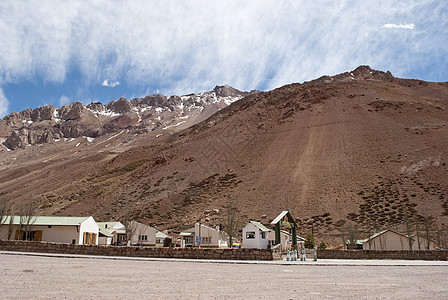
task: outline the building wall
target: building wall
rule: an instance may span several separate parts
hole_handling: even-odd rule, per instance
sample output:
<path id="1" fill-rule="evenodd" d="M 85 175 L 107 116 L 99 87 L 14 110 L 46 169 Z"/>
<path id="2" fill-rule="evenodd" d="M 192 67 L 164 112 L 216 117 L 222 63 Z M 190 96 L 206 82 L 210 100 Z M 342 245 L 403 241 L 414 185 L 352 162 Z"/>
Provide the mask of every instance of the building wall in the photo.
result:
<path id="1" fill-rule="evenodd" d="M 79 239 L 80 235 L 78 231 L 77 226 L 41 226 L 31 225 L 28 227 L 28 231 L 42 231 L 42 235 L 41 240 L 47 242 L 70 243 L 74 242 L 75 244 L 79 244 Z M 8 231 L 7 224 L 1 225 L 0 238 L 7 240 Z M 15 239 L 15 234 L 19 227 L 14 225 L 10 238 L 11 240 Z M 25 231 L 25 228 L 21 229 Z M 81 241 L 82 244 L 82 238 Z"/>
<path id="2" fill-rule="evenodd" d="M 413 236 L 414 241 L 412 250 L 435 250 L 434 243 L 430 241 L 429 244 L 429 249 L 427 249 L 428 244 L 427 246 L 428 241 L 426 238 L 422 237 Z M 419 246 L 419 241 L 420 243 L 420 249 Z"/>
<path id="3" fill-rule="evenodd" d="M 285 248 L 292 247 L 292 236 L 282 231 L 281 231 L 280 235 L 282 248 Z M 269 242 L 271 245 L 275 245 L 275 230 L 271 230 L 268 234 L 268 238 Z"/>
<path id="4" fill-rule="evenodd" d="M 83 241 L 84 233 L 91 233 L 95 234 L 95 240 L 94 244 L 98 246 L 98 240 L 99 228 L 93 217 L 90 217 L 80 224 L 78 242 L 78 244 L 83 244 Z"/>
<path id="5" fill-rule="evenodd" d="M 102 236 L 98 237 L 98 245 L 110 245 L 112 242 L 112 237 L 111 237 Z"/>
<path id="6" fill-rule="evenodd" d="M 220 232 L 216 229 L 197 223 L 196 223 L 194 228 L 195 236 L 201 236 L 202 240 L 201 246 L 208 247 L 227 247 L 227 236 L 223 233 Z"/>
<path id="7" fill-rule="evenodd" d="M 390 231 L 388 231 L 378 236 L 370 241 L 363 243 L 363 250 L 409 250 L 409 241 L 407 237 L 402 236 Z"/>
<path id="8" fill-rule="evenodd" d="M 132 220 L 131 224 L 135 229 L 134 234 L 131 239 L 131 244 L 134 245 L 155 245 L 156 243 L 156 229 L 141 223 Z M 148 240 L 140 240 L 138 239 L 142 236 L 146 236 Z"/>
<path id="9" fill-rule="evenodd" d="M 252 248 L 263 249 L 267 248 L 268 240 L 268 233 L 267 231 L 264 239 L 262 238 L 260 229 L 253 224 L 252 223 L 248 223 L 243 229 L 242 235 L 243 241 L 243 243 L 242 247 L 245 248 Z M 255 238 L 253 239 L 248 239 L 247 236 L 247 232 L 255 232 Z"/>

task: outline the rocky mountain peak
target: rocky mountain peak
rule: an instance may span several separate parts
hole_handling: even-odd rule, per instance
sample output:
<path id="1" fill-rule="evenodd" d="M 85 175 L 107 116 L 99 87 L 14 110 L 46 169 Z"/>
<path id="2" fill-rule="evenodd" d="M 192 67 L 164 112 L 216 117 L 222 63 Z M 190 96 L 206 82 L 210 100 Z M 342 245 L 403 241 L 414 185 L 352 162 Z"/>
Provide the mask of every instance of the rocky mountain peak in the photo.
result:
<path id="1" fill-rule="evenodd" d="M 107 109 L 119 114 L 124 114 L 130 112 L 132 109 L 132 105 L 126 98 L 122 97 L 119 100 L 113 101 L 106 105 L 106 109 Z"/>
<path id="2" fill-rule="evenodd" d="M 218 97 L 234 97 L 240 95 L 241 93 L 240 91 L 227 85 L 223 85 L 225 86 L 215 86 L 214 91 Z"/>
<path id="3" fill-rule="evenodd" d="M 61 120 L 67 121 L 81 119 L 84 114 L 86 111 L 86 109 L 82 103 L 78 101 L 77 101 L 75 102 L 74 102 L 69 105 L 65 105 L 59 109 L 58 110 L 58 114 Z"/>
<path id="4" fill-rule="evenodd" d="M 99 102 L 89 104 L 85 106 L 79 101 L 57 108 L 49 105 L 33 109 L 28 109 L 19 113 L 15 112 L 0 120 L 0 139 L 4 140 L 3 145 L 12 150 L 30 145 L 46 143 L 83 136 L 92 138 L 126 129 L 138 134 L 150 132 L 156 129 L 163 130 L 173 130 L 178 129 L 180 124 L 186 123 L 191 125 L 202 120 L 211 114 L 248 94 L 228 86 L 217 86 L 213 91 L 183 96 L 166 96 L 159 94 L 146 96 L 142 98 L 137 98 L 130 101 L 123 97 L 104 105 Z M 205 109 L 206 113 L 201 117 L 199 117 Z"/>
<path id="5" fill-rule="evenodd" d="M 393 81 L 395 77 L 389 71 L 385 72 L 372 69 L 369 65 L 361 65 L 354 70 L 350 72 L 345 72 L 337 75 L 331 76 L 326 75 L 314 80 L 307 83 L 314 84 L 319 84 L 337 82 L 345 82 L 365 80 Z"/>

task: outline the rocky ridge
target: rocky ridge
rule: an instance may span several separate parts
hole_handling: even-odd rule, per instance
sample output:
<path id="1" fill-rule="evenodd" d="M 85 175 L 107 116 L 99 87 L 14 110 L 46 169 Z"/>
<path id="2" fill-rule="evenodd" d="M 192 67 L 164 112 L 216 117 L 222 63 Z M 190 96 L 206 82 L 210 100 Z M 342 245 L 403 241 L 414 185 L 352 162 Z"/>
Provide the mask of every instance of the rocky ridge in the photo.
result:
<path id="1" fill-rule="evenodd" d="M 13 150 L 31 145 L 42 144 L 81 137 L 95 138 L 125 129 L 131 132 L 138 134 L 170 129 L 171 131 L 189 126 L 206 118 L 220 109 L 240 99 L 250 93 L 240 91 L 229 86 L 216 86 L 213 91 L 182 96 L 149 95 L 143 98 L 138 98 L 128 101 L 125 97 L 104 105 L 100 102 L 84 105 L 80 102 L 74 102 L 59 108 L 49 105 L 33 109 L 28 109 L 21 112 L 14 112 L 0 120 L 0 138 L 7 150 Z"/>

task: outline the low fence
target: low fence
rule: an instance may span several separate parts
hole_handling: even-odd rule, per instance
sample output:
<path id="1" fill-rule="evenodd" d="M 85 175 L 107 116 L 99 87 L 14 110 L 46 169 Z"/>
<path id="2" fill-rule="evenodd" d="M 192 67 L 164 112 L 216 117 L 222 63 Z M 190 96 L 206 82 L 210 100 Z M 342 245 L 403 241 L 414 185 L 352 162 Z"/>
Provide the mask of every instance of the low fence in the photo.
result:
<path id="1" fill-rule="evenodd" d="M 142 257 L 153 258 L 168 258 L 191 259 L 233 260 L 273 260 L 273 255 L 271 249 L 233 249 L 175 248 L 156 247 L 122 246 L 105 246 L 79 245 L 55 243 L 27 241 L 20 241 L 0 240 L 0 250 L 5 251 L 28 252 L 48 253 L 69 254 L 112 256 Z"/>
<path id="2" fill-rule="evenodd" d="M 389 250 L 318 250 L 317 254 L 318 258 L 323 259 L 364 259 L 379 260 L 383 259 L 400 260 L 435 260 L 448 261 L 448 250 L 421 251 Z"/>

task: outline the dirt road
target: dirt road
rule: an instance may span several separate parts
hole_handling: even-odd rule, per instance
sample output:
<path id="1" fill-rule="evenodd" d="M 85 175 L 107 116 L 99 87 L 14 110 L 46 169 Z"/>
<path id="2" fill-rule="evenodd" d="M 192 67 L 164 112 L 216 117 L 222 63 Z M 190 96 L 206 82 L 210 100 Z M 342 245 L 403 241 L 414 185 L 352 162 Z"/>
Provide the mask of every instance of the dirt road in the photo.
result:
<path id="1" fill-rule="evenodd" d="M 448 266 L 415 265 L 411 266 L 343 265 L 312 265 L 242 264 L 166 261 L 140 261 L 136 260 L 42 257 L 23 255 L 0 254 L 0 299 L 169 299 L 351 299 L 448 299 L 447 277 Z"/>

